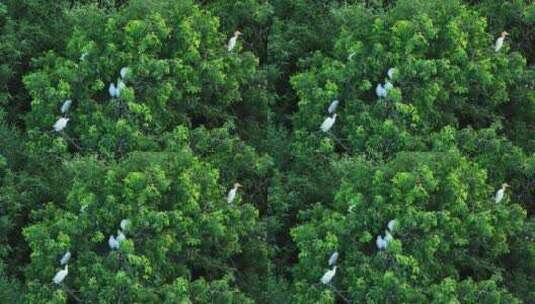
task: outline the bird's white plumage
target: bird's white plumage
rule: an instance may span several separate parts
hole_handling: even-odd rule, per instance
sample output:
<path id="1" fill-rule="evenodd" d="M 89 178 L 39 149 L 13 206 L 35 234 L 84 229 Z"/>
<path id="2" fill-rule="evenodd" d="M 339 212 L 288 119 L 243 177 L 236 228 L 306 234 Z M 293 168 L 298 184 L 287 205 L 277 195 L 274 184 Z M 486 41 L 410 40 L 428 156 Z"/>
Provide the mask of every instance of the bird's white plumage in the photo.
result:
<path id="1" fill-rule="evenodd" d="M 125 79 L 129 71 L 129 68 L 128 67 L 124 67 L 120 69 L 120 75 L 122 79 Z"/>
<path id="2" fill-rule="evenodd" d="M 64 113 L 68 111 L 69 110 L 72 103 L 72 100 L 68 99 L 67 101 L 66 99 L 62 105 L 61 109 L 61 113 Z"/>
<path id="3" fill-rule="evenodd" d="M 70 259 L 71 255 L 70 251 L 67 251 L 62 257 L 60 260 L 60 264 L 63 265 L 67 264 Z"/>
<path id="4" fill-rule="evenodd" d="M 130 225 L 130 220 L 126 219 L 122 219 L 120 223 L 120 226 L 123 231 L 126 231 Z"/>
<path id="5" fill-rule="evenodd" d="M 495 43 L 495 51 L 498 52 L 503 46 L 505 37 L 503 36 L 502 36 L 498 38 L 497 39 Z"/>
<path id="6" fill-rule="evenodd" d="M 69 120 L 69 118 L 68 118 L 60 117 L 53 126 L 54 130 L 57 132 L 59 132 L 63 130 L 66 126 Z"/>
<path id="7" fill-rule="evenodd" d="M 503 189 L 499 189 L 496 193 L 495 198 L 495 203 L 500 203 L 503 199 L 505 195 L 505 189 L 501 188 Z"/>
<path id="8" fill-rule="evenodd" d="M 339 103 L 339 101 L 335 99 L 335 100 L 332 101 L 328 108 L 328 112 L 329 114 L 333 114 L 336 110 Z"/>
<path id="9" fill-rule="evenodd" d="M 333 126 L 336 120 L 336 118 L 337 114 L 335 114 L 331 117 L 327 117 L 323 122 L 320 127 L 321 131 L 326 132 L 328 132 Z"/>
<path id="10" fill-rule="evenodd" d="M 235 48 L 237 41 L 238 38 L 241 33 L 238 31 L 236 31 L 233 36 L 233 37 L 230 38 L 227 45 L 227 48 L 229 52 L 233 50 Z"/>
<path id="11" fill-rule="evenodd" d="M 120 79 L 117 81 L 116 96 L 117 97 L 118 97 L 122 94 L 121 93 L 126 87 L 125 83 Z"/>
<path id="12" fill-rule="evenodd" d="M 387 76 L 391 79 L 393 79 L 395 72 L 396 74 L 396 69 L 394 68 L 389 68 L 387 72 Z"/>
<path id="13" fill-rule="evenodd" d="M 376 239 L 376 245 L 379 250 L 381 250 L 386 249 L 387 243 L 387 241 L 383 239 L 384 238 L 380 235 L 378 235 Z"/>
<path id="14" fill-rule="evenodd" d="M 387 95 L 387 91 L 383 86 L 382 84 L 378 84 L 375 91 L 376 91 L 376 96 L 377 94 L 378 98 L 385 98 Z"/>
<path id="15" fill-rule="evenodd" d="M 329 284 L 335 275 L 336 273 L 337 266 L 334 267 L 334 268 L 328 271 L 322 276 L 321 281 L 324 284 Z"/>
<path id="16" fill-rule="evenodd" d="M 110 249 L 118 249 L 120 244 L 119 243 L 112 234 L 109 239 L 108 242 Z"/>
<path id="17" fill-rule="evenodd" d="M 237 187 L 235 187 L 231 189 L 228 193 L 227 197 L 227 201 L 228 203 L 232 203 L 234 200 L 236 196 L 237 192 Z"/>
<path id="18" fill-rule="evenodd" d="M 396 219 L 393 219 L 388 222 L 387 226 L 390 232 L 391 232 L 392 234 L 395 229 L 398 223 Z"/>
<path id="19" fill-rule="evenodd" d="M 113 98 L 118 97 L 118 90 L 114 83 L 110 83 L 109 90 L 109 95 Z"/>
<path id="20" fill-rule="evenodd" d="M 60 284 L 63 282 L 65 278 L 68 274 L 68 264 L 67 266 L 66 264 L 64 269 L 57 272 L 53 279 L 53 282 L 56 284 Z"/>
<path id="21" fill-rule="evenodd" d="M 330 257 L 328 261 L 328 265 L 331 266 L 335 265 L 339 256 L 338 252 L 334 252 Z"/>

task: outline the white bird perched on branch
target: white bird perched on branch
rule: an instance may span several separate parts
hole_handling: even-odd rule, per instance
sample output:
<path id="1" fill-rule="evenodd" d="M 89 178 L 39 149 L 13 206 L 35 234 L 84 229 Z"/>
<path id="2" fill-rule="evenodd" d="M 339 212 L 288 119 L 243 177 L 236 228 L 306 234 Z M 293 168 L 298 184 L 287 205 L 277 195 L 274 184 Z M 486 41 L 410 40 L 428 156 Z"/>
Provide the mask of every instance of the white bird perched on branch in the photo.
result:
<path id="1" fill-rule="evenodd" d="M 393 233 L 396 228 L 396 227 L 398 224 L 397 220 L 395 219 L 393 219 L 388 222 L 387 226 L 390 232 Z"/>
<path id="2" fill-rule="evenodd" d="M 64 280 L 65 278 L 68 274 L 68 264 L 66 264 L 64 269 L 57 272 L 53 279 L 53 282 L 56 284 L 61 284 Z"/>
<path id="3" fill-rule="evenodd" d="M 120 226 L 123 231 L 126 231 L 130 225 L 130 220 L 126 219 L 122 219 L 120 223 Z"/>
<path id="4" fill-rule="evenodd" d="M 70 251 L 67 251 L 62 257 L 60 260 L 60 265 L 63 265 L 67 264 L 70 259 L 71 255 Z"/>
<path id="5" fill-rule="evenodd" d="M 495 203 L 500 203 L 503 199 L 505 195 L 506 188 L 510 186 L 506 183 L 503 183 L 501 189 L 500 189 L 496 192 L 495 199 Z"/>
<path id="6" fill-rule="evenodd" d="M 229 39 L 227 46 L 227 48 L 229 52 L 233 50 L 235 47 L 237 42 L 238 36 L 242 34 L 240 31 L 235 31 L 234 36 Z"/>
<path id="7" fill-rule="evenodd" d="M 324 284 L 329 284 L 335 275 L 336 273 L 337 266 L 334 266 L 334 268 L 328 271 L 322 276 L 321 281 Z"/>
<path id="8" fill-rule="evenodd" d="M 386 98 L 387 94 L 387 90 L 384 88 L 382 84 L 378 84 L 375 91 L 376 91 L 376 96 L 377 94 L 378 98 Z"/>
<path id="9" fill-rule="evenodd" d="M 233 187 L 228 193 L 227 197 L 227 201 L 229 204 L 233 202 L 237 194 L 237 191 L 239 187 L 243 187 L 242 186 L 240 183 L 235 183 Z"/>
<path id="10" fill-rule="evenodd" d="M 334 252 L 330 257 L 328 261 L 328 265 L 331 266 L 335 265 L 339 256 L 338 252 Z"/>
<path id="11" fill-rule="evenodd" d="M 497 39 L 495 43 L 495 51 L 498 52 L 503 46 L 504 41 L 506 36 L 510 34 L 505 31 L 504 31 L 500 34 L 502 35 L 498 38 Z"/>
<path id="12" fill-rule="evenodd" d="M 54 130 L 57 132 L 61 132 L 66 126 L 69 120 L 69 118 L 60 117 L 53 126 Z"/>
<path id="13" fill-rule="evenodd" d="M 379 250 L 383 250 L 387 248 L 388 242 L 380 235 L 378 235 L 376 239 L 376 245 Z"/>
<path id="14" fill-rule="evenodd" d="M 61 113 L 65 113 L 69 110 L 72 103 L 72 100 L 68 99 L 67 101 L 66 99 L 62 105 L 61 109 Z"/>
<path id="15" fill-rule="evenodd" d="M 109 90 L 108 88 L 109 95 L 113 98 L 115 98 L 119 96 L 118 89 L 115 85 L 114 83 L 110 83 Z"/>
<path id="16" fill-rule="evenodd" d="M 120 70 L 120 75 L 122 79 L 125 79 L 127 75 L 129 72 L 129 68 L 127 67 L 122 67 Z"/>
<path id="17" fill-rule="evenodd" d="M 119 245 L 120 245 L 119 243 L 113 235 L 111 235 L 108 241 L 108 246 L 109 244 L 110 249 L 114 250 L 115 249 L 119 249 Z"/>
<path id="18" fill-rule="evenodd" d="M 328 132 L 333 126 L 336 120 L 336 118 L 337 114 L 335 114 L 331 117 L 327 117 L 323 122 L 320 127 L 321 131 L 326 132 Z"/>
<path id="19" fill-rule="evenodd" d="M 339 103 L 340 102 L 336 99 L 332 101 L 328 108 L 328 112 L 329 114 L 333 114 L 336 110 Z"/>
<path id="20" fill-rule="evenodd" d="M 398 71 L 394 68 L 389 68 L 387 72 L 387 76 L 392 80 L 394 76 L 394 74 Z"/>

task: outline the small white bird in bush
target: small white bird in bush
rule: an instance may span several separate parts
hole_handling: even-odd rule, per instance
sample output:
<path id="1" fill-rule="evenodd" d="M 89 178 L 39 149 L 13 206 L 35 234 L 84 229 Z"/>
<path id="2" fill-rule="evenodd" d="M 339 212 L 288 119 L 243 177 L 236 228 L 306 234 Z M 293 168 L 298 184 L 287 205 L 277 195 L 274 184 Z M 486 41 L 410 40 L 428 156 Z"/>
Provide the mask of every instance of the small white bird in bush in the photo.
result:
<path id="1" fill-rule="evenodd" d="M 57 272 L 53 279 L 53 282 L 56 284 L 61 284 L 64 280 L 65 278 L 68 274 L 68 264 L 66 264 L 64 269 Z"/>
<path id="2" fill-rule="evenodd" d="M 237 42 L 238 36 L 242 34 L 240 31 L 235 31 L 234 36 L 229 39 L 227 47 L 229 52 L 233 50 L 235 47 Z"/>
<path id="3" fill-rule="evenodd" d="M 327 117 L 323 122 L 320 127 L 321 131 L 326 132 L 328 132 L 333 126 L 336 120 L 337 114 L 335 114 L 331 117 Z"/>
<path id="4" fill-rule="evenodd" d="M 387 248 L 388 242 L 380 235 L 378 235 L 376 239 L 376 245 L 379 250 L 383 250 Z"/>
<path id="5" fill-rule="evenodd" d="M 510 34 L 505 31 L 504 31 L 500 34 L 502 35 L 498 38 L 497 39 L 495 43 L 495 51 L 497 52 L 503 47 L 504 41 L 507 35 L 509 35 Z"/>
<path id="6" fill-rule="evenodd" d="M 388 222 L 387 226 L 390 232 L 393 233 L 395 229 L 398 224 L 397 220 L 395 219 L 393 219 Z"/>
<path id="7" fill-rule="evenodd" d="M 377 94 L 378 98 L 386 98 L 387 94 L 387 90 L 384 88 L 382 84 L 378 84 L 375 91 L 376 91 L 376 96 Z"/>
<path id="8" fill-rule="evenodd" d="M 70 100 L 65 100 L 63 104 L 62 105 L 61 109 L 61 113 L 65 113 L 69 110 L 72 103 L 72 100 L 68 99 Z"/>
<path id="9" fill-rule="evenodd" d="M 228 193 L 227 197 L 227 201 L 229 204 L 233 202 L 236 197 L 238 188 L 243 186 L 239 183 L 235 183 L 233 187 Z"/>
<path id="10" fill-rule="evenodd" d="M 110 97 L 115 98 L 119 96 L 117 87 L 116 87 L 114 83 L 110 83 L 109 90 L 108 89 Z"/>
<path id="11" fill-rule="evenodd" d="M 333 100 L 329 106 L 328 108 L 328 112 L 329 114 L 333 114 L 336 110 L 339 103 L 339 101 L 337 100 Z"/>
<path id="12" fill-rule="evenodd" d="M 336 273 L 337 266 L 334 266 L 334 268 L 328 271 L 322 276 L 321 281 L 324 284 L 329 284 L 335 275 Z"/>
<path id="13" fill-rule="evenodd" d="M 392 80 L 394 76 L 394 74 L 398 71 L 394 68 L 389 68 L 387 72 L 387 76 Z"/>
<path id="14" fill-rule="evenodd" d="M 69 118 L 60 117 L 53 126 L 54 130 L 57 132 L 61 132 L 66 126 L 69 120 Z"/>
<path id="15" fill-rule="evenodd" d="M 510 186 L 506 183 L 503 183 L 501 189 L 500 189 L 496 192 L 495 199 L 495 203 L 500 203 L 503 199 L 505 195 L 506 188 Z"/>
<path id="16" fill-rule="evenodd" d="M 126 231 L 130 225 L 130 220 L 126 219 L 122 219 L 124 220 L 121 220 L 120 225 L 121 229 L 124 231 Z"/>
<path id="17" fill-rule="evenodd" d="M 109 238 L 108 242 L 110 249 L 115 250 L 113 249 L 118 249 L 120 244 L 113 235 Z"/>
<path id="18" fill-rule="evenodd" d="M 125 79 L 128 73 L 129 73 L 129 69 L 128 67 L 124 67 L 120 69 L 120 75 L 122 79 Z"/>
<path id="19" fill-rule="evenodd" d="M 335 265 L 339 256 L 338 252 L 334 252 L 330 257 L 328 261 L 328 265 L 331 266 Z"/>
<path id="20" fill-rule="evenodd" d="M 71 255 L 70 251 L 67 251 L 62 257 L 60 261 L 60 265 L 64 265 L 67 264 L 70 259 Z"/>

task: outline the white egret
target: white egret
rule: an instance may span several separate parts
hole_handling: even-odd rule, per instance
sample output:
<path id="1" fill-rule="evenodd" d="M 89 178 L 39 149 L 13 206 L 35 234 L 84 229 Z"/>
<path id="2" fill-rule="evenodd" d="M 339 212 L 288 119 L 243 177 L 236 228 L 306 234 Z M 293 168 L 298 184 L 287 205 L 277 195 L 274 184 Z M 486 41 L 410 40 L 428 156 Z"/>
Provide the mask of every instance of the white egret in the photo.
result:
<path id="1" fill-rule="evenodd" d="M 116 240 L 119 244 L 125 240 L 126 240 L 126 238 L 124 234 L 121 230 L 117 230 L 117 235 Z"/>
<path id="2" fill-rule="evenodd" d="M 326 132 L 328 132 L 333 126 L 336 120 L 336 118 L 337 114 L 335 114 L 331 117 L 327 117 L 323 122 L 320 127 L 321 131 Z"/>
<path id="3" fill-rule="evenodd" d="M 125 79 L 129 71 L 129 68 L 128 67 L 124 67 L 120 69 L 120 75 L 122 79 Z"/>
<path id="4" fill-rule="evenodd" d="M 118 97 L 119 96 L 117 87 L 116 87 L 114 83 L 110 83 L 109 89 L 109 93 L 112 98 Z"/>
<path id="5" fill-rule="evenodd" d="M 56 284 L 61 284 L 64 280 L 65 278 L 68 274 L 68 264 L 66 264 L 64 269 L 57 272 L 53 279 L 53 282 Z"/>
<path id="6" fill-rule="evenodd" d="M 321 281 L 324 284 L 329 284 L 335 275 L 336 273 L 337 266 L 334 266 L 334 268 L 328 271 L 322 276 Z"/>
<path id="7" fill-rule="evenodd" d="M 507 187 L 509 187 L 510 186 L 506 183 L 503 183 L 501 189 L 500 189 L 496 192 L 495 199 L 495 203 L 500 203 L 503 199 L 505 195 L 505 191 Z"/>
<path id="8" fill-rule="evenodd" d="M 61 132 L 66 126 L 69 120 L 69 118 L 60 117 L 53 126 L 54 130 L 57 132 Z"/>
<path id="9" fill-rule="evenodd" d="M 387 76 L 392 80 L 394 76 L 394 74 L 398 71 L 394 68 L 389 68 L 387 72 Z"/>
<path id="10" fill-rule="evenodd" d="M 387 245 L 387 241 L 380 235 L 378 235 L 376 239 L 376 244 L 378 249 L 381 250 L 386 249 Z"/>
<path id="11" fill-rule="evenodd" d="M 329 114 L 333 114 L 336 110 L 339 103 L 340 102 L 336 99 L 332 101 L 328 108 L 328 112 Z"/>
<path id="12" fill-rule="evenodd" d="M 72 103 L 72 100 L 68 99 L 67 101 L 66 99 L 62 105 L 61 109 L 61 113 L 64 113 L 68 111 L 69 110 Z"/>
<path id="13" fill-rule="evenodd" d="M 233 50 L 235 47 L 237 42 L 238 36 L 242 34 L 240 31 L 235 31 L 234 36 L 229 39 L 227 47 L 229 52 Z"/>
<path id="14" fill-rule="evenodd" d="M 233 202 L 236 196 L 238 188 L 241 187 L 242 187 L 242 185 L 238 183 L 235 183 L 233 187 L 228 193 L 227 197 L 227 201 L 229 204 Z"/>
<path id="15" fill-rule="evenodd" d="M 378 84 L 375 91 L 376 91 L 376 96 L 377 94 L 378 98 L 386 98 L 387 94 L 387 90 L 384 88 L 382 84 Z"/>
<path id="16" fill-rule="evenodd" d="M 109 239 L 108 242 L 110 249 L 118 249 L 120 244 L 119 243 L 112 234 Z"/>
<path id="17" fill-rule="evenodd" d="M 331 266 L 335 265 L 339 256 L 338 252 L 334 252 L 330 257 L 328 261 L 328 265 Z"/>
<path id="18" fill-rule="evenodd" d="M 503 46 L 504 41 L 506 36 L 510 34 L 505 31 L 504 31 L 500 34 L 502 35 L 498 38 L 497 39 L 495 43 L 495 51 L 498 52 Z"/>
<path id="19" fill-rule="evenodd" d="M 388 92 L 388 91 L 392 90 L 394 87 L 392 83 L 388 81 L 386 81 L 384 87 L 384 88 L 386 91 L 387 94 Z M 386 98 L 386 95 L 385 96 Z"/>
<path id="20" fill-rule="evenodd" d="M 62 257 L 60 261 L 60 265 L 64 265 L 67 264 L 71 256 L 71 255 L 70 251 L 67 251 Z"/>
<path id="21" fill-rule="evenodd" d="M 388 228 L 391 233 L 395 230 L 397 225 L 398 225 L 398 223 L 396 219 L 393 219 L 389 221 L 387 225 Z"/>
<path id="22" fill-rule="evenodd" d="M 126 219 L 123 219 L 122 221 L 121 219 L 120 226 L 123 231 L 126 231 L 128 227 L 129 227 L 131 223 L 130 220 Z"/>

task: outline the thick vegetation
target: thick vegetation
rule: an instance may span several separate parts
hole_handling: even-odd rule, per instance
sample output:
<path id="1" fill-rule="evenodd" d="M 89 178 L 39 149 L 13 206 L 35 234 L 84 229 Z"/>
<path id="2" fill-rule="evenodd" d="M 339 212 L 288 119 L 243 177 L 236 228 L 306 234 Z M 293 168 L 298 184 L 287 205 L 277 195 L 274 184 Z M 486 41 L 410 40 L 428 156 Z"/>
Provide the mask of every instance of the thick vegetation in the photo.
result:
<path id="1" fill-rule="evenodd" d="M 0 7 L 0 303 L 532 303 L 535 298 L 535 172 L 535 5 L 527 1 L 400 0 L 396 1 L 252 0 L 79 0 L 5 0 Z M 333 100 L 338 100 L 334 125 L 326 133 L 319 129 Z M 336 272 L 328 283 L 319 281 L 332 266 L 327 261 L 337 251 Z M 52 280 L 64 267 L 59 260 L 69 251 L 68 274 L 57 283 Z M 504 182 L 510 185 L 499 203 L 494 197 Z M 241 184 L 233 201 L 226 195 L 236 182 Z M 236 30 L 241 32 L 232 51 L 227 44 Z M 503 47 L 496 52 L 495 41 L 506 30 Z M 63 129 L 55 123 L 61 117 L 69 118 Z M 378 235 L 389 240 L 380 250 Z M 388 88 L 380 98 L 379 83 Z M 66 111 L 64 101 L 72 100 Z"/>

